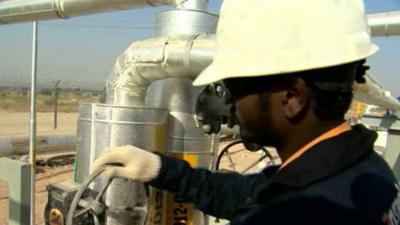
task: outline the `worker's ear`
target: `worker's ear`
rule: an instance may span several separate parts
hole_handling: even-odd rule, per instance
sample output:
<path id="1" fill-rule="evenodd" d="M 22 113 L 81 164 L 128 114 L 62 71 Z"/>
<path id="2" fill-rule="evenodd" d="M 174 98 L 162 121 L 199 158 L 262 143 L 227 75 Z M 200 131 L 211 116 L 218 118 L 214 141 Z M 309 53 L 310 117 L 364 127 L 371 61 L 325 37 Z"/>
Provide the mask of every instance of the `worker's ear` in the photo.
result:
<path id="1" fill-rule="evenodd" d="M 308 110 L 308 106 L 310 101 L 309 96 L 309 90 L 305 82 L 301 79 L 296 78 L 291 80 L 289 84 L 286 87 L 284 94 L 284 105 L 283 110 L 287 119 L 295 121 L 302 118 Z"/>

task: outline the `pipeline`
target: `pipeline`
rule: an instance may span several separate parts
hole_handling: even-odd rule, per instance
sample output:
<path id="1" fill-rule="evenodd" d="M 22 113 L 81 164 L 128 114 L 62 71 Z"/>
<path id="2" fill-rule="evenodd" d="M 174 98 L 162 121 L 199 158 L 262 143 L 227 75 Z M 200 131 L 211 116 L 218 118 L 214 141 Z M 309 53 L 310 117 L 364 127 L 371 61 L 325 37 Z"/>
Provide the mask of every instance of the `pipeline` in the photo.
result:
<path id="1" fill-rule="evenodd" d="M 24 22 L 38 20 L 61 19 L 65 19 L 78 16 L 107 12 L 140 8 L 149 6 L 170 5 L 176 6 L 178 8 L 192 8 L 196 7 L 200 8 L 206 8 L 208 1 L 204 0 L 189 1 L 185 0 L 12 0 L 14 1 L 9 0 L 0 2 L 0 24 L 4 24 Z"/>
<path id="2" fill-rule="evenodd" d="M 109 104 L 125 106 L 141 106 L 145 105 L 146 92 L 149 85 L 154 81 L 171 77 L 180 78 L 189 78 L 193 79 L 205 68 L 211 63 L 214 53 L 215 35 L 195 35 L 175 34 L 167 37 L 148 39 L 134 42 L 116 61 L 114 68 L 107 81 L 107 97 L 106 102 Z"/>
<path id="3" fill-rule="evenodd" d="M 387 109 L 392 110 L 399 112 L 400 110 L 400 102 L 392 96 L 389 91 L 385 90 L 382 85 L 377 82 L 370 74 L 365 75 L 366 83 L 360 84 L 355 83 L 353 87 L 354 91 L 354 96 L 355 100 L 368 104 L 379 106 Z"/>
<path id="4" fill-rule="evenodd" d="M 36 143 L 36 152 L 53 152 L 70 151 L 74 151 L 77 143 L 77 139 L 75 134 L 67 134 L 65 135 L 47 135 L 37 136 Z M 14 155 L 29 154 L 29 136 L 17 136 L 15 137 L 0 137 L 0 157 L 8 157 Z"/>
<path id="5" fill-rule="evenodd" d="M 117 60 L 113 70 L 107 81 L 107 104 L 130 106 L 141 106 L 145 105 L 145 99 L 147 88 L 153 81 L 170 77 L 178 77 L 195 78 L 212 60 L 215 42 L 215 36 L 211 35 L 172 35 L 165 38 L 157 38 L 134 42 Z M 396 111 L 400 111 L 400 103 L 385 90 L 372 76 L 367 74 L 365 84 L 354 84 L 355 99 L 368 104 L 372 104 Z"/>
<path id="6" fill-rule="evenodd" d="M 392 12 L 386 12 L 382 13 L 370 14 L 368 16 L 368 23 L 371 29 L 371 35 L 375 37 L 390 36 L 396 36 L 400 35 L 400 11 L 394 11 Z"/>

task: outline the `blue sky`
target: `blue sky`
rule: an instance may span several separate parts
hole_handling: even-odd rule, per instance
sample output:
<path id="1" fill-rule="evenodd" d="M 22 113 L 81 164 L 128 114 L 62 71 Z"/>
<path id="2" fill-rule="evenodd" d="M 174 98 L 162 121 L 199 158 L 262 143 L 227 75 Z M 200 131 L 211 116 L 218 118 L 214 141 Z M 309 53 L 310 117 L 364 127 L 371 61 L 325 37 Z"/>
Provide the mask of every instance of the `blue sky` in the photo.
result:
<path id="1" fill-rule="evenodd" d="M 99 85 L 104 83 L 117 57 L 135 40 L 148 38 L 153 36 L 154 23 L 154 14 L 167 8 L 163 7 L 138 9 L 126 11 L 74 18 L 67 20 L 44 21 L 39 23 L 39 62 L 38 76 L 40 84 L 49 84 L 59 79 L 63 80 L 61 86 L 69 83 L 81 88 L 95 83 Z M 0 82 L 5 79 L 28 84 L 30 79 L 31 55 L 31 42 L 32 22 L 22 24 L 4 25 L 0 26 Z M 387 38 L 374 38 L 374 42 L 380 46 L 381 51 L 367 61 L 371 66 L 371 72 L 375 77 L 379 81 L 396 96 L 400 96 L 400 91 L 398 75 L 400 68 L 400 37 L 391 37 Z M 400 10 L 400 0 L 365 0 L 367 13 Z M 218 12 L 222 0 L 210 0 L 210 11 Z"/>

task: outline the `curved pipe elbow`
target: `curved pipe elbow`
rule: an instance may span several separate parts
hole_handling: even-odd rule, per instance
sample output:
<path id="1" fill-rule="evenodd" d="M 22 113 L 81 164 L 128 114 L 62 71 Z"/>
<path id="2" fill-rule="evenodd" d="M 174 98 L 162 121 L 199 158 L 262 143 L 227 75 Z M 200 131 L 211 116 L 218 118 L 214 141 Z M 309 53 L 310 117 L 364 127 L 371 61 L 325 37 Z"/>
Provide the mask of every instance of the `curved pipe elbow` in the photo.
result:
<path id="1" fill-rule="evenodd" d="M 156 38 L 139 41 L 134 42 L 116 61 L 113 71 L 107 81 L 107 98 L 106 102 L 109 104 L 129 106 L 143 106 L 145 103 L 145 99 L 148 87 L 153 81 L 173 77 L 188 78 L 193 79 L 212 62 L 214 51 L 215 39 L 214 35 L 184 35 L 180 34 L 162 38 Z"/>

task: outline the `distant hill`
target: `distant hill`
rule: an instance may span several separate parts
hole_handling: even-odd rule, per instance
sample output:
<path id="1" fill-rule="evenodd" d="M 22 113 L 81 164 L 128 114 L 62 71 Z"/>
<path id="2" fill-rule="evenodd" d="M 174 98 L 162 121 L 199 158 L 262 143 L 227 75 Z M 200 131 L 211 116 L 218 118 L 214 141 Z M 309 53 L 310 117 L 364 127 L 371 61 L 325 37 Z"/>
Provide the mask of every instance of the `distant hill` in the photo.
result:
<path id="1" fill-rule="evenodd" d="M 60 81 L 59 87 L 63 89 L 74 89 L 79 88 L 83 90 L 91 90 L 98 91 L 103 90 L 105 86 L 106 80 L 94 79 L 76 79 L 76 80 L 69 78 L 61 78 L 61 83 Z M 18 88 L 23 87 L 30 87 L 31 80 L 30 76 L 18 76 L 4 75 L 0 75 L 0 87 L 14 87 Z M 48 79 L 42 78 L 38 75 L 37 85 L 39 89 L 44 89 L 51 88 L 54 86 L 58 79 L 54 78 L 50 80 Z"/>

